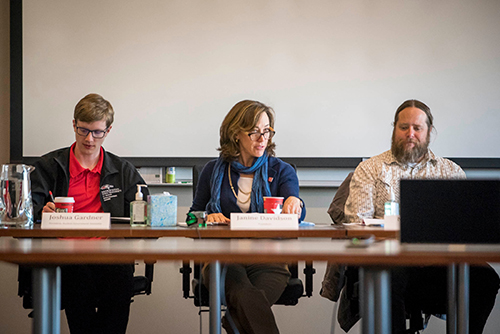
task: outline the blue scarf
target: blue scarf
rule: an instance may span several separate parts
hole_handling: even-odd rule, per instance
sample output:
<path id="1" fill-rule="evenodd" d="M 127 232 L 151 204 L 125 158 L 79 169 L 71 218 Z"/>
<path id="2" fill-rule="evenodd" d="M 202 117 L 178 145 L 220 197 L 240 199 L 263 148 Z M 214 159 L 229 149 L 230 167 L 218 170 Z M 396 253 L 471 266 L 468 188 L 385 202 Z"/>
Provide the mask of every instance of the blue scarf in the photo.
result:
<path id="1" fill-rule="evenodd" d="M 267 152 L 255 160 L 251 167 L 247 167 L 236 161 L 231 162 L 231 168 L 239 173 L 248 174 L 254 173 L 251 196 L 250 212 L 258 212 L 263 213 L 263 196 L 271 196 L 269 184 L 267 180 L 268 176 L 268 156 Z M 211 189 L 211 196 L 210 200 L 207 204 L 206 209 L 208 213 L 221 213 L 222 211 L 220 204 L 220 197 L 223 177 L 227 171 L 228 167 L 221 157 L 219 157 L 214 167 L 212 174 L 210 183 Z"/>

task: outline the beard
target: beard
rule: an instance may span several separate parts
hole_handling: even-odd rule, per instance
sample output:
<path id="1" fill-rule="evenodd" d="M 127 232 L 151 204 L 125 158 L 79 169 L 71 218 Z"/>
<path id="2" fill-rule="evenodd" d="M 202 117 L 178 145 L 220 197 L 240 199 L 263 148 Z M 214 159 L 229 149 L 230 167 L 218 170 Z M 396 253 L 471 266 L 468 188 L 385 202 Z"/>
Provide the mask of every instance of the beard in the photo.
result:
<path id="1" fill-rule="evenodd" d="M 428 148 L 430 139 L 430 131 L 429 131 L 425 140 L 425 142 L 420 142 L 416 139 L 412 139 L 400 140 L 396 142 L 395 137 L 393 132 L 391 144 L 391 151 L 397 161 L 403 164 L 416 163 L 420 161 L 424 155 L 428 152 Z M 407 143 L 412 143 L 415 145 L 411 148 L 407 148 L 405 147 Z"/>

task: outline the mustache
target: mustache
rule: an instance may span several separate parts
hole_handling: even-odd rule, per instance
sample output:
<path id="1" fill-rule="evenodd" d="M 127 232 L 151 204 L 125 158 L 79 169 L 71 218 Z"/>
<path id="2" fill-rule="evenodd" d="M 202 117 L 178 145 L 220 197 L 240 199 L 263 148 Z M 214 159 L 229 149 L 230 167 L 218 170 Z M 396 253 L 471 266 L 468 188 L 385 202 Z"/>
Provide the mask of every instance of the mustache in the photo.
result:
<path id="1" fill-rule="evenodd" d="M 406 139 L 403 139 L 399 142 L 410 143 L 417 144 L 420 142 L 416 139 L 408 138 L 409 139 L 404 140 Z"/>

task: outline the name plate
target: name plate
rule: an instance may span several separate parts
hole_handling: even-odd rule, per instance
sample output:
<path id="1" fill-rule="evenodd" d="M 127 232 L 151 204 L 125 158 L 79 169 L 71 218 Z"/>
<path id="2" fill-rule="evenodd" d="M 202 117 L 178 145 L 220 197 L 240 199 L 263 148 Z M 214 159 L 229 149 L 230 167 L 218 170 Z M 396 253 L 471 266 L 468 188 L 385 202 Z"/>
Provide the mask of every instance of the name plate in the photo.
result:
<path id="1" fill-rule="evenodd" d="M 111 224 L 110 213 L 42 213 L 41 229 L 110 229 Z"/>
<path id="2" fill-rule="evenodd" d="M 246 214 L 244 213 L 231 213 L 230 221 L 230 229 L 233 230 L 298 230 L 298 216 L 295 214 L 275 214 L 253 213 Z"/>
<path id="3" fill-rule="evenodd" d="M 400 216 L 398 215 L 391 215 L 389 216 L 384 216 L 384 229 L 387 230 L 400 230 Z"/>

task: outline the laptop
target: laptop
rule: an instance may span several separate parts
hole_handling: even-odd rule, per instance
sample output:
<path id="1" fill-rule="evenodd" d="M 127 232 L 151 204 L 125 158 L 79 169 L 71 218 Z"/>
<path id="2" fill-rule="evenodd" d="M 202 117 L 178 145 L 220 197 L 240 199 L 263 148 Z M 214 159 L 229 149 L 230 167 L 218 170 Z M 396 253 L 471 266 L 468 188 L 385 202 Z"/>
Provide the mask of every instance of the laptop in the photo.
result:
<path id="1" fill-rule="evenodd" d="M 400 233 L 401 243 L 437 243 L 470 244 L 489 244 L 500 243 L 500 180 L 401 180 L 400 187 L 400 215 L 401 229 Z"/>

